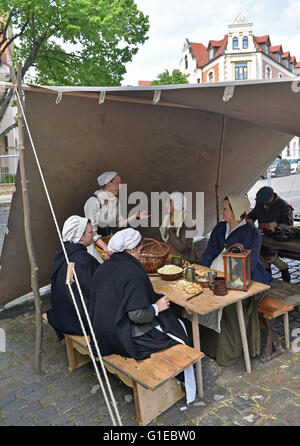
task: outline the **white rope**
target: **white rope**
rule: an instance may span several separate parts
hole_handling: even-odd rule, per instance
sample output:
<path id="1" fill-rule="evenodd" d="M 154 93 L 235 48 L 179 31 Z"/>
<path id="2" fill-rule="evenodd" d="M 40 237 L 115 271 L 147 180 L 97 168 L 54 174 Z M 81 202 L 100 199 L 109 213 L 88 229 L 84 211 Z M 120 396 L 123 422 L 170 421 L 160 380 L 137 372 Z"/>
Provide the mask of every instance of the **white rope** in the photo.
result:
<path id="1" fill-rule="evenodd" d="M 156 90 L 154 91 L 153 100 L 153 105 L 157 104 L 160 100 L 161 96 L 161 90 Z"/>
<path id="2" fill-rule="evenodd" d="M 62 98 L 62 91 L 60 90 L 59 89 L 58 94 L 56 100 L 56 104 L 59 104 L 61 102 Z"/>
<path id="3" fill-rule="evenodd" d="M 55 225 L 67 264 L 70 263 L 62 238 L 52 204 L 45 181 L 36 151 L 24 111 L 17 88 L 15 90 L 20 106 L 33 151 L 38 168 L 44 188 Z M 117 417 L 120 426 L 122 426 L 121 420 L 116 403 L 107 375 L 102 358 L 94 332 L 87 310 L 77 276 L 75 268 L 73 268 L 74 277 L 80 296 L 81 300 L 93 339 L 102 369 Z M 75 299 L 70 284 L 68 284 L 75 308 L 87 343 L 101 388 L 114 425 L 117 425 L 111 410 L 110 404 L 107 398 L 106 392 L 104 388 L 94 356 L 91 350 L 89 341 L 81 319 L 76 300 Z"/>
<path id="4" fill-rule="evenodd" d="M 101 91 L 98 102 L 98 104 L 100 104 L 104 103 L 106 95 L 106 91 Z"/>

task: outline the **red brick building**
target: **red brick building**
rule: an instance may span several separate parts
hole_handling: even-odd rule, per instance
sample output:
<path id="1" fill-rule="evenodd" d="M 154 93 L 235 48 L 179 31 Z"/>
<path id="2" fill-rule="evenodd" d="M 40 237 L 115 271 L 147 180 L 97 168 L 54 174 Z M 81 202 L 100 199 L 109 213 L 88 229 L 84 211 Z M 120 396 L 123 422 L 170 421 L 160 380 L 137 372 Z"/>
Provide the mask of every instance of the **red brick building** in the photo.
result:
<path id="1" fill-rule="evenodd" d="M 180 71 L 186 75 L 189 83 L 216 82 L 228 81 L 294 77 L 300 73 L 300 63 L 296 61 L 295 56 L 291 55 L 289 51 L 284 51 L 281 45 L 272 45 L 271 40 L 269 35 L 259 36 L 254 36 L 252 30 L 253 24 L 247 22 L 243 15 L 239 14 L 232 25 L 228 25 L 228 33 L 220 40 L 209 40 L 207 47 L 201 43 L 190 42 L 187 38 L 184 44 L 182 56 L 179 66 Z"/>

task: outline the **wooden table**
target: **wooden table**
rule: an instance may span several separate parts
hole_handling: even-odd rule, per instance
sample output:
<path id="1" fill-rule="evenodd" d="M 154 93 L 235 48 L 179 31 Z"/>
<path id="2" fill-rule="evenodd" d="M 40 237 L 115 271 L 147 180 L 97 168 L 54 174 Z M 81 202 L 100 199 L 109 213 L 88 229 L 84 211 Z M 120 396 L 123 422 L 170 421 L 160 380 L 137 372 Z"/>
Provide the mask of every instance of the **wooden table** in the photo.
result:
<path id="1" fill-rule="evenodd" d="M 300 258 L 300 240 L 298 239 L 286 241 L 278 241 L 271 237 L 264 234 L 262 236 L 262 246 L 269 247 L 278 250 L 278 254 L 280 257 L 284 257 L 299 260 Z"/>
<path id="2" fill-rule="evenodd" d="M 203 315 L 235 303 L 237 311 L 242 342 L 245 361 L 247 373 L 251 374 L 251 368 L 249 352 L 246 333 L 244 317 L 242 305 L 242 300 L 268 290 L 270 286 L 253 281 L 248 291 L 246 292 L 233 290 L 229 290 L 227 295 L 223 296 L 216 296 L 209 288 L 203 288 L 203 293 L 199 296 L 187 301 L 187 298 L 192 295 L 173 288 L 172 282 L 163 280 L 158 276 L 156 277 L 151 277 L 151 281 L 156 292 L 164 294 L 173 302 L 188 310 L 192 313 L 192 320 L 193 342 L 195 348 L 201 350 L 198 318 L 198 314 Z M 196 364 L 196 376 L 198 388 L 198 393 L 199 397 L 203 397 L 202 367 L 200 359 Z M 201 272 L 215 271 L 213 269 L 198 265 L 198 271 Z M 218 272 L 218 276 L 223 276 L 223 273 Z"/>

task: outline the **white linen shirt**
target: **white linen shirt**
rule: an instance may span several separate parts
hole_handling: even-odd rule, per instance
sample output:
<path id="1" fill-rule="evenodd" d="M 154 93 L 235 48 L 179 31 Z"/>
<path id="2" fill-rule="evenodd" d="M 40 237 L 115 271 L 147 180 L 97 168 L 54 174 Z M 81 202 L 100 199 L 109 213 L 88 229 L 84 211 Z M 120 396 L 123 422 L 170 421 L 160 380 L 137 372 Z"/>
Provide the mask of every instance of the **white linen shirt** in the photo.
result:
<path id="1" fill-rule="evenodd" d="M 119 212 L 119 201 L 117 197 L 110 193 L 106 192 L 102 190 L 97 190 L 94 194 L 98 197 L 91 196 L 86 202 L 84 206 L 84 211 L 85 217 L 91 220 L 92 227 L 94 232 L 97 233 L 98 226 L 103 227 L 107 226 L 114 227 L 116 226 L 118 220 L 122 218 Z"/>

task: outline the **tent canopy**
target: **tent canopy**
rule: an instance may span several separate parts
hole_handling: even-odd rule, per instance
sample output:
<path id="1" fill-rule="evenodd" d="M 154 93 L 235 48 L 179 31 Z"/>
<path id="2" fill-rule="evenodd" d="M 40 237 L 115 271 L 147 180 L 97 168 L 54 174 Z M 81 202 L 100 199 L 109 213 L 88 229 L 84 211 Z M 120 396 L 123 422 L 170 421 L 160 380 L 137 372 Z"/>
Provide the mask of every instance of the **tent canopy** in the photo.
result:
<path id="1" fill-rule="evenodd" d="M 122 182 L 127 184 L 128 194 L 135 191 L 143 191 L 150 197 L 151 192 L 173 191 L 192 192 L 194 198 L 196 192 L 204 192 L 204 233 L 210 231 L 216 222 L 216 209 L 215 188 L 222 135 L 224 114 L 226 115 L 220 181 L 220 198 L 232 193 L 247 192 L 262 173 L 294 135 L 300 135 L 300 88 L 296 80 L 270 80 L 264 81 L 140 87 L 114 87 L 104 88 L 24 86 L 27 119 L 59 225 L 72 214 L 83 215 L 84 202 L 98 189 L 96 177 L 105 170 L 120 171 Z M 0 263 L 0 306 L 30 291 L 30 267 L 26 249 L 23 222 L 23 211 L 20 175 L 18 171 L 8 224 L 9 232 L 4 241 Z M 44 286 L 50 282 L 53 255 L 58 247 L 59 242 L 27 133 L 25 143 L 25 160 L 31 206 L 31 219 L 33 239 L 39 270 L 39 285 Z M 142 229 L 143 234 L 159 238 L 158 228 Z"/>

